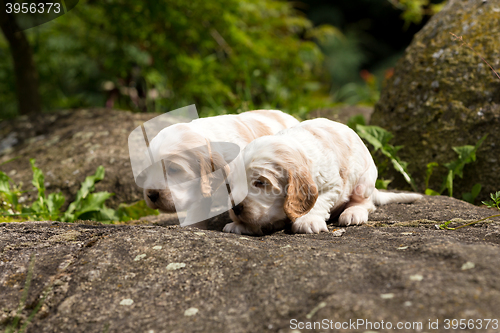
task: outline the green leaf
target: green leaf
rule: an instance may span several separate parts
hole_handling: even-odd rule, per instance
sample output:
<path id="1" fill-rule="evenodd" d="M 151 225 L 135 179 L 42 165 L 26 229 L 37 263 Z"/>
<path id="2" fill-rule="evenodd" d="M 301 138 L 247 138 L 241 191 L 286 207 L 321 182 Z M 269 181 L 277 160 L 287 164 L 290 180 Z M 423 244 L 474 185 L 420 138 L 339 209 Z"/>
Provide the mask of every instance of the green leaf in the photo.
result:
<path id="1" fill-rule="evenodd" d="M 482 188 L 482 185 L 480 183 L 476 183 L 473 187 L 471 191 L 473 197 L 476 198 L 479 194 Z"/>
<path id="2" fill-rule="evenodd" d="M 465 165 L 472 162 L 476 160 L 476 152 L 488 135 L 486 134 L 477 142 L 475 146 L 465 145 L 466 146 L 455 147 L 451 148 L 458 154 L 458 158 L 454 161 L 443 165 L 453 172 L 453 176 L 458 175 L 461 179 L 463 176 L 463 169 Z"/>
<path id="3" fill-rule="evenodd" d="M 425 188 L 427 189 L 429 185 L 429 181 L 432 174 L 434 168 L 439 166 L 440 165 L 436 162 L 430 162 L 432 163 L 428 163 L 427 166 L 425 181 Z"/>
<path id="4" fill-rule="evenodd" d="M 393 135 L 389 132 L 377 126 L 364 126 L 357 123 L 356 129 L 359 136 L 367 141 L 375 147 L 375 151 L 382 148 L 383 146 L 387 145 L 389 141 L 393 138 Z"/>
<path id="5" fill-rule="evenodd" d="M 347 122 L 347 126 L 348 126 L 355 131 L 357 131 L 357 125 L 362 125 L 362 126 L 366 125 L 366 122 L 364 117 L 362 114 L 358 114 L 349 118 Z"/>
<path id="6" fill-rule="evenodd" d="M 83 183 L 82 181 L 81 187 L 77 193 L 75 201 L 70 204 L 68 208 L 63 217 L 64 221 L 74 221 L 77 216 L 73 214 L 75 211 L 79 211 L 83 208 L 82 206 L 82 202 L 94 189 L 94 184 L 100 181 L 104 178 L 105 172 L 104 168 L 102 165 L 97 168 L 96 173 L 92 176 L 87 176 Z"/>
<path id="7" fill-rule="evenodd" d="M 11 193 L 10 184 L 11 178 L 7 176 L 4 172 L 0 171 L 0 192 L 7 193 L 5 194 L 9 194 Z"/>
<path id="8" fill-rule="evenodd" d="M 60 212 L 60 208 L 61 208 L 65 201 L 65 199 L 64 195 L 60 192 L 56 193 L 50 193 L 46 201 L 47 205 L 48 211 L 51 215 L 55 215 L 54 218 L 57 218 Z"/>
<path id="9" fill-rule="evenodd" d="M 482 187 L 481 184 L 477 183 L 472 187 L 471 192 L 465 193 L 464 192 L 462 196 L 463 200 L 464 200 L 472 204 L 474 204 L 476 198 L 479 194 L 481 190 Z"/>
<path id="10" fill-rule="evenodd" d="M 444 178 L 443 183 L 441 188 L 440 193 L 443 193 L 446 188 L 448 191 L 449 196 L 452 197 L 453 195 L 453 182 L 454 174 L 452 170 L 449 170 L 449 171 L 446 177 Z"/>
<path id="11" fill-rule="evenodd" d="M 44 199 L 45 197 L 45 193 L 44 176 L 41 170 L 35 166 L 35 159 L 30 159 L 30 163 L 32 168 L 33 174 L 32 184 L 33 184 L 38 191 L 38 197 Z"/>
<path id="12" fill-rule="evenodd" d="M 428 187 L 425 191 L 426 196 L 427 195 L 430 195 L 435 196 L 440 195 L 440 193 L 429 188 Z"/>
<path id="13" fill-rule="evenodd" d="M 96 193 L 92 193 L 87 195 L 85 199 L 82 200 L 80 209 L 75 212 L 75 218 L 77 219 L 83 214 L 90 212 L 98 212 L 104 208 L 104 203 L 107 199 L 113 195 L 112 193 L 104 192 L 100 192 Z"/>
<path id="14" fill-rule="evenodd" d="M 483 204 L 491 208 L 498 208 L 500 211 L 500 191 L 498 191 L 494 194 L 495 193 L 490 193 L 490 196 L 492 200 L 485 202 L 486 201 L 482 201 Z"/>
<path id="15" fill-rule="evenodd" d="M 412 188 L 415 192 L 417 191 L 417 187 L 413 179 L 407 170 L 407 162 L 400 161 L 398 157 L 388 152 L 384 148 L 381 150 L 383 154 L 390 158 L 391 161 L 395 170 L 401 173 L 408 184 L 410 184 Z"/>
<path id="16" fill-rule="evenodd" d="M 467 193 L 463 193 L 462 195 L 462 199 L 467 202 L 472 204 L 474 203 L 474 199 L 471 193 L 469 192 Z"/>
<path id="17" fill-rule="evenodd" d="M 448 221 L 444 223 L 440 225 L 439 224 L 439 228 L 442 230 L 455 230 L 455 228 L 451 228 L 447 226 L 452 223 L 450 222 L 452 221 Z"/>
<path id="18" fill-rule="evenodd" d="M 12 181 L 10 177 L 8 177 L 5 173 L 0 171 L 0 208 L 5 207 L 11 209 L 17 209 L 18 203 L 18 195 L 20 192 L 16 190 L 11 188 L 10 182 Z M 6 201 L 7 205 L 3 205 L 2 201 Z"/>
<path id="19" fill-rule="evenodd" d="M 400 160 L 396 153 L 404 146 L 399 146 L 395 147 L 387 143 L 394 137 L 391 133 L 377 126 L 364 126 L 357 123 L 356 127 L 358 135 L 373 145 L 376 151 L 380 149 L 385 156 L 389 158 L 395 170 L 402 174 L 406 182 L 411 185 L 413 190 L 417 192 L 417 187 L 413 179 L 407 169 L 408 163 Z"/>
<path id="20" fill-rule="evenodd" d="M 135 203 L 129 205 L 123 204 L 120 205 L 116 212 L 119 217 L 119 220 L 122 221 L 136 220 L 144 216 L 153 215 L 158 215 L 160 211 L 149 208 L 144 200 L 142 200 Z"/>

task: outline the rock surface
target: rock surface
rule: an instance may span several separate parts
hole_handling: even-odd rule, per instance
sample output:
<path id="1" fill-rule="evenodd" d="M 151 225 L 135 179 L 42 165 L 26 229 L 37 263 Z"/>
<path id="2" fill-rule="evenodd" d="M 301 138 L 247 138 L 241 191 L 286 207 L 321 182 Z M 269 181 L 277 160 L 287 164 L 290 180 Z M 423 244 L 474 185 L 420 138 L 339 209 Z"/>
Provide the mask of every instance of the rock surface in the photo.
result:
<path id="1" fill-rule="evenodd" d="M 174 225 L 164 226 L 157 219 L 155 224 L 132 226 L 38 222 L 0 223 L 0 331 L 10 327 L 16 314 L 29 269 L 30 256 L 35 255 L 33 275 L 27 299 L 19 315 L 24 324 L 44 294 L 48 296 L 28 326 L 27 332 L 291 332 L 390 332 L 399 331 L 358 326 L 354 329 L 335 329 L 335 323 L 362 320 L 395 325 L 399 322 L 422 322 L 422 329 L 398 330 L 408 332 L 459 332 L 445 329 L 445 319 L 500 319 L 500 220 L 456 230 L 436 230 L 434 224 L 454 218 L 457 223 L 492 215 L 496 212 L 447 197 L 426 197 L 415 204 L 392 204 L 380 207 L 365 226 L 339 229 L 329 225 L 329 232 L 316 235 L 294 235 L 284 231 L 262 237 L 243 236 Z M 316 322 L 326 319 L 333 329 L 300 330 L 297 322 Z M 429 320 L 438 323 L 439 330 L 428 329 Z M 487 329 L 470 331 L 499 332 L 492 324 Z M 228 221 L 221 217 L 216 230 Z"/>
<path id="2" fill-rule="evenodd" d="M 478 199 L 484 200 L 492 192 L 500 190 L 500 94 L 500 80 L 482 60 L 480 55 L 498 70 L 500 66 L 500 0 L 477 1 L 450 0 L 442 11 L 435 15 L 422 30 L 418 33 L 395 68 L 393 77 L 386 83 L 371 119 L 371 124 L 380 126 L 395 134 L 394 145 L 405 145 L 399 153 L 402 160 L 410 162 L 409 170 L 416 179 L 422 191 L 427 163 L 435 161 L 441 165 L 456 159 L 456 153 L 451 149 L 455 146 L 474 145 L 484 134 L 490 134 L 477 153 L 477 163 L 465 166 L 463 179 L 455 178 L 455 195 L 461 198 L 462 193 L 469 192 L 475 183 L 482 183 L 483 189 Z M 439 191 L 446 169 L 442 166 L 439 172 L 431 177 L 430 187 Z M 393 173 L 395 181 L 391 184 L 403 189 L 406 184 L 401 176 Z M 450 33 L 461 36 L 475 51 L 455 39 Z"/>

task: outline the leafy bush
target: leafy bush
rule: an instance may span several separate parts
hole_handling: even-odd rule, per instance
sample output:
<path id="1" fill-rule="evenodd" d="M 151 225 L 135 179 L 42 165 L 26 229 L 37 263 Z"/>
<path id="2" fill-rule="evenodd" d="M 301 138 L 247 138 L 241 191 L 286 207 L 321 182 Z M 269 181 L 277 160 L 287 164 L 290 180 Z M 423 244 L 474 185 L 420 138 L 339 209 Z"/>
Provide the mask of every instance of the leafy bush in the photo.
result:
<path id="1" fill-rule="evenodd" d="M 33 47 L 35 60 L 39 72 L 44 108 L 48 110 L 74 107 L 103 106 L 108 102 L 120 108 L 163 112 L 195 103 L 204 115 L 248 110 L 261 107 L 278 108 L 294 113 L 304 112 L 323 104 L 327 92 L 321 92 L 318 80 L 321 75 L 322 53 L 314 41 L 336 32 L 332 27 L 325 26 L 313 28 L 312 23 L 293 9 L 290 2 L 266 0 L 248 0 L 194 1 L 174 0 L 146 1 L 82 1 L 73 10 L 59 18 L 41 26 L 25 31 Z M 0 61 L 0 104 L 12 114 L 15 101 L 14 74 L 9 61 Z M 10 59 L 7 43 L 0 37 L 0 59 Z"/>
<path id="2" fill-rule="evenodd" d="M 4 173 L 0 171 L 0 220 L 7 221 L 32 219 L 43 220 L 57 220 L 65 222 L 73 222 L 77 220 L 118 221 L 127 221 L 139 218 L 146 215 L 157 215 L 159 211 L 148 208 L 143 200 L 130 205 L 121 204 L 117 211 L 106 206 L 105 201 L 114 194 L 105 191 L 101 192 L 93 193 L 95 189 L 95 184 L 103 179 L 105 174 L 105 169 L 101 166 L 98 167 L 94 175 L 86 177 L 79 190 L 74 201 L 69 205 L 67 210 L 63 214 L 60 210 L 65 201 L 65 197 L 60 192 L 47 195 L 44 183 L 44 176 L 41 170 L 35 166 L 35 159 L 30 160 L 33 173 L 33 178 L 32 183 L 37 191 L 37 197 L 30 207 L 23 207 L 18 200 L 21 193 L 18 186 L 11 184 L 12 180 Z"/>
<path id="3" fill-rule="evenodd" d="M 35 166 L 35 160 L 30 158 L 30 162 L 33 173 L 33 178 L 32 183 L 38 191 L 37 199 L 32 203 L 31 207 L 22 209 L 22 213 L 29 216 L 31 218 L 35 218 L 50 220 L 57 219 L 60 214 L 60 209 L 64 203 L 65 199 L 61 192 L 51 193 L 47 197 L 44 182 L 44 176 L 40 169 Z"/>

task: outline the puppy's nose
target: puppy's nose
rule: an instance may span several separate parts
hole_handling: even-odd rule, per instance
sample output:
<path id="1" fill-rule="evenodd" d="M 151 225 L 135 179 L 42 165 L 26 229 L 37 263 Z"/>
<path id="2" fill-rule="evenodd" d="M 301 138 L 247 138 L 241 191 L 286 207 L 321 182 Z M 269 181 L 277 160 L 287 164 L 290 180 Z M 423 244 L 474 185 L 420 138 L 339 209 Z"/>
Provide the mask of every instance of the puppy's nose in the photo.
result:
<path id="1" fill-rule="evenodd" d="M 147 195 L 149 198 L 153 203 L 157 201 L 159 197 L 159 191 L 155 190 L 148 190 Z"/>
<path id="2" fill-rule="evenodd" d="M 233 207 L 232 209 L 235 215 L 240 215 L 243 210 L 243 208 L 244 208 L 242 203 L 239 203 L 239 204 Z"/>

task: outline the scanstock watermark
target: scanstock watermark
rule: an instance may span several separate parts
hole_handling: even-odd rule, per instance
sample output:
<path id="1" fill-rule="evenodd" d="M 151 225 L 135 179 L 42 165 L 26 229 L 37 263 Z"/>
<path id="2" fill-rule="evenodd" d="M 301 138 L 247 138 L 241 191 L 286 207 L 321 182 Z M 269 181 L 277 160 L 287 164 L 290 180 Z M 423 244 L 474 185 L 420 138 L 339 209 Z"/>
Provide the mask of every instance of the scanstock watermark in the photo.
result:
<path id="1" fill-rule="evenodd" d="M 419 321 L 412 322 L 410 321 L 402 321 L 394 323 L 389 321 L 372 321 L 365 319 L 358 319 L 354 320 L 350 319 L 347 321 L 335 321 L 327 319 L 324 319 L 320 321 L 299 321 L 296 319 L 290 319 L 290 329 L 295 330 L 295 329 L 302 330 L 316 330 L 320 329 L 325 330 L 341 330 L 339 329 L 348 330 L 357 330 L 355 331 L 364 330 L 409 330 L 420 331 L 424 328 L 424 323 Z"/>
<path id="2" fill-rule="evenodd" d="M 366 319 L 350 319 L 347 321 L 336 321 L 325 319 L 318 321 L 301 321 L 294 319 L 290 319 L 290 329 L 295 330 L 350 330 L 357 331 L 390 330 L 407 332 L 412 331 L 420 332 L 424 329 L 429 330 L 466 330 L 479 331 L 491 329 L 498 330 L 500 326 L 498 319 L 458 319 L 454 318 L 441 320 L 437 319 L 433 320 L 429 319 L 426 321 L 399 321 L 395 322 L 389 321 L 374 321 Z"/>
<path id="3" fill-rule="evenodd" d="M 207 139 L 201 144 L 193 143 L 189 134 L 182 131 L 184 124 L 196 122 L 199 117 L 195 105 L 190 105 L 158 116 L 144 123 L 133 130 L 128 138 L 129 154 L 133 173 L 136 184 L 140 187 L 147 190 L 156 190 L 164 196 L 165 201 L 169 201 L 169 205 L 175 207 L 181 226 L 186 226 L 203 221 L 223 213 L 240 203 L 246 196 L 248 192 L 245 169 L 240 148 L 237 144 L 229 142 L 213 142 Z"/>

